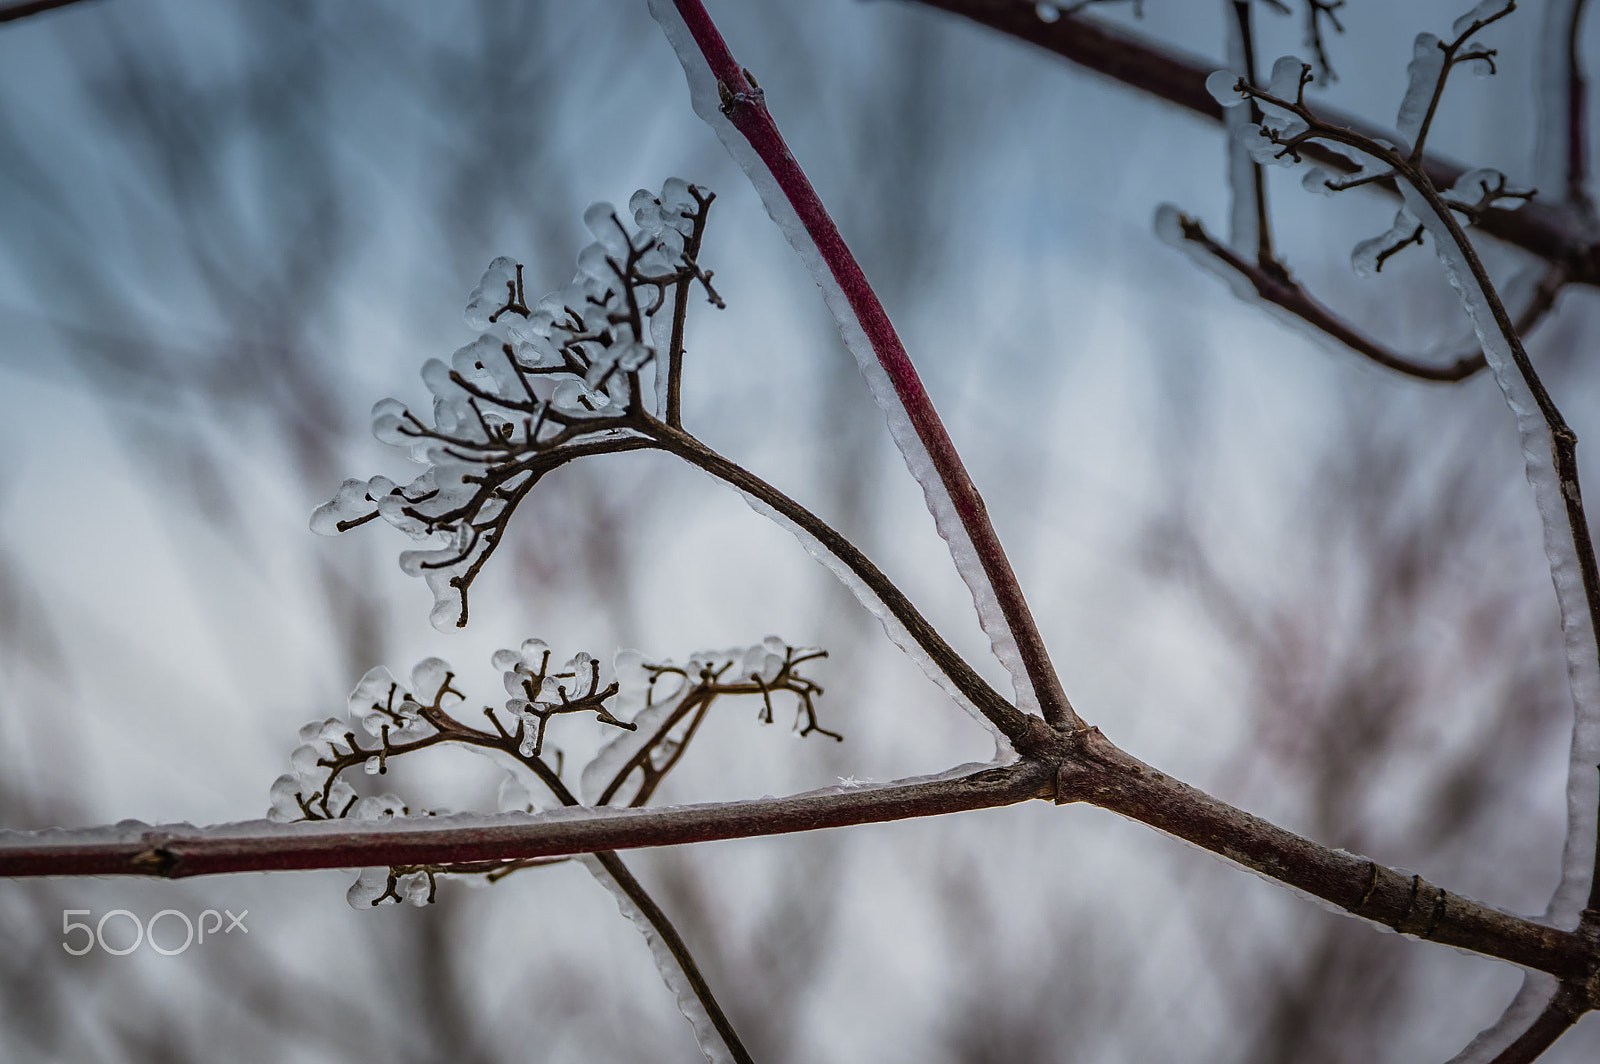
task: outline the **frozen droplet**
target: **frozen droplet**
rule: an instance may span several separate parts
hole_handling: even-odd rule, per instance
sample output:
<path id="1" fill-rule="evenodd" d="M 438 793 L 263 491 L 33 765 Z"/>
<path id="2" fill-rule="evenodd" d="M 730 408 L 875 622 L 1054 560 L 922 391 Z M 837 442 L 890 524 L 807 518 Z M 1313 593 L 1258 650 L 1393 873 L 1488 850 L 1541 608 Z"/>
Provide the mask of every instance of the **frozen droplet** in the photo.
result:
<path id="1" fill-rule="evenodd" d="M 1245 96 L 1238 91 L 1237 86 L 1242 79 L 1235 72 L 1223 69 L 1219 69 L 1212 72 L 1205 81 L 1206 90 L 1222 107 L 1229 108 L 1245 102 Z"/>
<path id="2" fill-rule="evenodd" d="M 396 690 L 396 684 L 390 672 L 380 665 L 371 669 L 364 675 L 347 699 L 347 711 L 352 719 L 361 719 L 378 707 L 386 706 Z"/>
<path id="3" fill-rule="evenodd" d="M 372 755 L 365 760 L 364 765 L 364 771 L 369 775 L 377 775 L 382 771 L 384 766 L 382 761 L 378 755 Z"/>
<path id="4" fill-rule="evenodd" d="M 1490 50 L 1483 43 L 1476 41 L 1472 41 L 1463 46 L 1462 52 L 1473 57 L 1466 60 L 1465 64 L 1474 77 L 1480 79 L 1495 75 L 1495 66 L 1492 58 L 1487 54 Z"/>
<path id="5" fill-rule="evenodd" d="M 329 770 L 327 766 L 318 764 L 323 757 L 323 752 L 315 745 L 305 742 L 293 751 L 290 758 L 291 765 L 302 780 L 311 781 L 320 776 L 325 776 Z"/>
<path id="6" fill-rule="evenodd" d="M 1307 171 L 1302 179 L 1302 186 L 1305 191 L 1316 194 L 1327 196 L 1333 196 L 1337 191 L 1327 186 L 1331 176 L 1326 170 L 1320 167 L 1312 167 Z"/>
<path id="7" fill-rule="evenodd" d="M 1418 228 L 1417 220 L 1403 207 L 1396 215 L 1394 224 L 1388 232 L 1358 243 L 1352 251 L 1352 268 L 1359 277 L 1368 278 L 1380 272 L 1392 249 L 1412 239 Z"/>
<path id="8" fill-rule="evenodd" d="M 427 581 L 434 593 L 435 600 L 429 614 L 429 622 L 437 631 L 448 632 L 465 626 L 465 620 L 462 595 L 459 588 L 449 583 L 452 578 L 451 574 L 441 575 L 436 571 L 428 574 Z"/>
<path id="9" fill-rule="evenodd" d="M 1466 32 L 1476 23 L 1484 22 L 1508 12 L 1513 6 L 1515 0 L 1482 0 L 1472 10 L 1456 19 L 1452 26 L 1452 37 L 1459 37 Z M 1469 44 L 1469 49 L 1477 46 Z"/>
<path id="10" fill-rule="evenodd" d="M 659 199 L 664 211 L 669 214 L 678 213 L 693 213 L 697 208 L 697 203 L 691 191 L 691 184 L 683 178 L 674 176 L 665 180 Z"/>
<path id="11" fill-rule="evenodd" d="M 569 379 L 561 382 L 556 388 L 551 398 L 552 405 L 557 409 L 570 414 L 585 414 L 594 412 L 607 404 L 608 400 L 589 388 L 583 381 Z"/>
<path id="12" fill-rule="evenodd" d="M 1061 12 L 1057 4 L 1040 0 L 1035 6 L 1035 17 L 1042 22 L 1049 24 L 1057 22 L 1061 16 Z"/>
<path id="13" fill-rule="evenodd" d="M 301 819 L 305 816 L 297 798 L 300 794 L 300 781 L 295 775 L 285 774 L 279 776 L 273 783 L 269 792 L 271 807 L 268 815 L 270 819 L 281 821 L 293 821 Z"/>
<path id="14" fill-rule="evenodd" d="M 364 797 L 356 802 L 350 813 L 350 819 L 367 822 L 387 820 L 404 814 L 405 808 L 403 801 L 393 794 Z"/>
<path id="15" fill-rule="evenodd" d="M 341 778 L 334 781 L 327 791 L 327 803 L 330 815 L 337 817 L 343 814 L 356 798 L 356 793 L 352 785 Z"/>
<path id="16" fill-rule="evenodd" d="M 628 207 L 639 227 L 647 231 L 659 226 L 659 202 L 655 194 L 645 189 L 638 189 L 630 197 Z"/>
<path id="17" fill-rule="evenodd" d="M 439 657 L 429 657 L 419 662 L 412 671 L 411 676 L 413 694 L 421 704 L 432 704 L 437 700 L 451 670 L 450 664 Z"/>
<path id="18" fill-rule="evenodd" d="M 654 349 L 647 344 L 635 342 L 620 344 L 615 350 L 616 365 L 625 372 L 635 372 L 643 368 L 654 356 Z"/>
<path id="19" fill-rule="evenodd" d="M 399 892 L 408 904 L 419 907 L 424 906 L 430 903 L 433 893 L 433 880 L 427 873 L 417 872 L 401 877 L 398 883 Z"/>
<path id="20" fill-rule="evenodd" d="M 616 260 L 612 258 L 608 248 L 598 242 L 583 247 L 578 256 L 578 268 L 582 276 L 603 283 L 613 280 L 616 276 L 616 271 L 611 263 Z"/>
<path id="21" fill-rule="evenodd" d="M 609 254 L 621 260 L 627 256 L 630 250 L 629 241 L 624 231 L 615 207 L 608 202 L 597 202 L 590 205 L 585 211 L 583 217 L 584 222 L 589 231 Z"/>
<path id="22" fill-rule="evenodd" d="M 348 478 L 341 485 L 333 499 L 317 508 L 313 513 L 310 523 L 311 530 L 318 535 L 330 536 L 338 534 L 344 530 L 338 525 L 369 516 L 376 510 L 376 505 L 367 498 L 367 482 Z"/>
<path id="23" fill-rule="evenodd" d="M 516 288 L 517 264 L 509 257 L 498 257 L 492 261 L 482 278 L 470 295 L 464 316 L 469 327 L 477 331 L 488 330 L 493 323 L 489 319 L 511 302 Z"/>
<path id="24" fill-rule="evenodd" d="M 379 900 L 387 890 L 388 882 L 388 870 L 384 868 L 364 868 L 347 892 L 347 902 L 353 908 L 363 911 L 379 904 Z"/>

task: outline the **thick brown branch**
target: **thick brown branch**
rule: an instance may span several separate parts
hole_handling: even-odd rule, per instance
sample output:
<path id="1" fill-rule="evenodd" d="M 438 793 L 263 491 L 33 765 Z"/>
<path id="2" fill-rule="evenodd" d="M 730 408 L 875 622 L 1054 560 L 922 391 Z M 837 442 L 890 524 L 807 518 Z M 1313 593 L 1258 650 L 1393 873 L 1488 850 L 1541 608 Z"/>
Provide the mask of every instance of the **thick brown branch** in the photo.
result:
<path id="1" fill-rule="evenodd" d="M 319 822 L 263 829 L 257 824 L 205 830 L 184 826 L 151 829 L 128 841 L 74 842 L 71 835 L 0 835 L 0 876 L 129 875 L 171 878 L 236 872 L 366 866 L 431 865 L 510 860 L 797 832 L 1011 805 L 1036 797 L 1094 804 L 1167 832 L 1371 921 L 1427 940 L 1499 958 L 1571 981 L 1589 980 L 1595 959 L 1591 937 L 1503 913 L 1357 855 L 1323 847 L 1166 776 L 1123 752 L 1094 731 L 1057 737 L 1055 753 L 950 779 L 774 799 L 647 810 L 565 810 L 515 822 L 459 825 L 398 821 L 377 825 Z"/>
<path id="2" fill-rule="evenodd" d="M 1498 911 L 1451 893 L 1417 876 L 1408 876 L 1356 854 L 1329 849 L 1232 806 L 1149 767 L 1111 744 L 1094 730 L 1086 738 L 1080 756 L 1061 762 L 1056 802 L 1089 802 L 1159 829 L 1374 922 L 1426 940 L 1486 954 L 1569 979 L 1586 979 L 1593 961 L 1589 945 L 1581 936 Z"/>
<path id="3" fill-rule="evenodd" d="M 263 823 L 200 830 L 184 825 L 152 828 L 131 841 L 73 843 L 72 839 L 22 833 L 0 834 L 0 876 L 125 875 L 174 878 L 235 872 L 441 864 L 526 858 L 780 834 L 933 815 L 1012 804 L 1051 793 L 1051 772 L 1035 763 L 1022 763 L 953 779 L 815 795 L 674 808 L 602 811 L 585 809 L 563 810 L 515 822 L 452 827 L 447 820 L 395 821 L 379 824 L 322 821 L 268 827 Z"/>

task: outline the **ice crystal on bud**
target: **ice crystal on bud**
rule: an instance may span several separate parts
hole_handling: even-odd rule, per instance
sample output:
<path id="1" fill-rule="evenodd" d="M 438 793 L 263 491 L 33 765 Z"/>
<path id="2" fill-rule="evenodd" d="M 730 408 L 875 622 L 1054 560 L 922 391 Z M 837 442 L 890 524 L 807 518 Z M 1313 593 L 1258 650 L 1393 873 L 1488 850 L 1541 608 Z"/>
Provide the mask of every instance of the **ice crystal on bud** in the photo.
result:
<path id="1" fill-rule="evenodd" d="M 1229 108 L 1243 103 L 1247 97 L 1236 88 L 1241 79 L 1237 73 L 1226 69 L 1218 69 L 1209 74 L 1204 84 L 1208 92 L 1222 107 Z"/>
<path id="2" fill-rule="evenodd" d="M 1413 243 L 1420 244 L 1422 229 L 1414 216 L 1404 207 L 1397 212 L 1392 228 L 1385 233 L 1358 243 L 1352 251 L 1352 268 L 1357 275 L 1364 278 L 1370 277 L 1380 272 L 1385 262 L 1396 253 Z"/>
<path id="3" fill-rule="evenodd" d="M 379 904 L 388 889 L 388 870 L 384 868 L 366 868 L 361 871 L 357 879 L 348 890 L 346 897 L 351 907 L 361 911 Z"/>
<path id="4" fill-rule="evenodd" d="M 1497 20 L 1510 12 L 1514 6 L 1514 0 L 1482 0 L 1474 8 L 1454 21 L 1451 32 L 1454 37 L 1460 37 L 1468 32 L 1474 26 Z"/>
<path id="5" fill-rule="evenodd" d="M 546 473 L 582 454 L 643 439 L 668 370 L 659 365 L 654 338 L 662 321 L 684 312 L 670 296 L 698 284 L 717 306 L 720 300 L 696 257 L 712 194 L 674 177 L 657 194 L 642 190 L 629 201 L 635 232 L 611 204 L 595 203 L 583 215 L 594 241 L 579 252 L 575 277 L 565 288 L 530 304 L 524 291 L 522 266 L 505 257 L 493 260 L 469 298 L 465 320 L 482 334 L 447 361 L 432 359 L 421 370 L 432 398 L 432 410 L 419 413 L 390 398 L 376 404 L 372 423 L 374 435 L 427 468 L 404 486 L 381 477 L 343 482 L 334 498 L 313 513 L 312 530 L 331 536 L 378 518 L 427 546 L 400 554 L 401 569 L 424 579 L 435 597 L 430 619 L 439 629 L 466 625 L 468 589 L 502 538 L 514 507 Z M 642 388 L 640 376 L 655 366 L 656 388 Z"/>
<path id="6" fill-rule="evenodd" d="M 795 733 L 804 736 L 819 733 L 837 740 L 842 737 L 819 724 L 814 701 L 823 689 L 803 673 L 808 665 L 826 655 L 821 649 L 790 646 L 775 635 L 754 646 L 694 652 L 683 665 L 670 661 L 651 662 L 635 650 L 618 651 L 614 665 L 617 709 L 633 713 L 630 732 L 613 738 L 584 770 L 581 781 L 584 800 L 592 804 L 639 804 L 648 798 L 664 774 L 671 769 L 712 703 L 721 696 L 740 695 L 760 700 L 759 720 L 773 723 L 775 696 L 783 695 L 795 704 Z"/>

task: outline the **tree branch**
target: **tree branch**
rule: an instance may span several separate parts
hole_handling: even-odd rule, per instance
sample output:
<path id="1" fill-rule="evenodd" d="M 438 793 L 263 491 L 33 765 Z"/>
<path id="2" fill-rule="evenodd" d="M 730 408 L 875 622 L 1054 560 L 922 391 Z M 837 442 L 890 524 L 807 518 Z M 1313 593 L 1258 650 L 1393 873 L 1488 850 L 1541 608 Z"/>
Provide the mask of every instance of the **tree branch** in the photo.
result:
<path id="1" fill-rule="evenodd" d="M 1487 365 L 1481 348 L 1447 365 L 1434 365 L 1398 353 L 1366 335 L 1315 299 L 1285 271 L 1254 265 L 1211 237 L 1197 220 L 1179 215 L 1182 237 L 1248 280 L 1260 298 L 1296 316 L 1356 352 L 1386 368 L 1424 381 L 1454 383 L 1472 376 Z M 1566 279 L 1564 266 L 1552 265 L 1513 325 L 1519 334 L 1526 335 L 1549 311 Z"/>
<path id="2" fill-rule="evenodd" d="M 933 815 L 1012 804 L 1053 793 L 1052 771 L 1030 761 L 953 778 L 783 798 L 670 808 L 616 809 L 569 808 L 527 817 L 461 817 L 402 819 L 379 822 L 320 821 L 278 825 L 263 821 L 201 829 L 186 825 L 155 827 L 116 840 L 95 840 L 93 831 L 0 832 L 0 877 L 126 875 L 174 879 L 223 873 L 499 861 L 780 834 Z"/>
<path id="3" fill-rule="evenodd" d="M 822 261 L 829 277 L 814 277 L 827 290 L 830 279 L 849 307 L 835 307 L 845 329 L 847 344 L 856 328 L 863 335 L 934 472 L 937 484 L 926 481 L 913 464 L 938 522 L 946 500 L 960 528 L 941 528 L 978 603 L 980 620 L 997 649 L 1008 631 L 1029 686 L 1048 724 L 1059 729 L 1080 729 L 1084 726 L 1071 707 L 986 508 L 886 312 L 766 108 L 762 92 L 734 58 L 700 0 L 670 0 L 722 97 L 721 111 L 755 155 Z M 982 581 L 965 571 L 954 537 L 965 534 L 982 570 Z M 1004 621 L 1004 630 L 995 630 L 984 600 L 991 596 Z M 906 439 L 895 440 L 911 461 Z M 769 211 L 784 206 L 768 201 Z M 656 0 L 663 10 L 669 0 Z"/>
<path id="4" fill-rule="evenodd" d="M 411 818 L 353 825 L 346 821 L 270 825 L 260 822 L 203 829 L 179 825 L 130 832 L 108 842 L 76 832 L 0 833 L 0 876 L 129 875 L 170 879 L 236 872 L 525 860 L 532 858 L 790 833 L 1003 806 L 1037 798 L 1094 804 L 1159 829 L 1373 922 L 1430 941 L 1479 953 L 1572 980 L 1587 980 L 1596 962 L 1590 935 L 1566 931 L 1496 910 L 1345 850 L 1329 849 L 1232 806 L 1152 769 L 1091 730 L 1059 737 L 1054 753 L 954 777 L 789 797 L 659 809 L 573 809 L 521 818 L 441 818 L 426 827 Z"/>
<path id="5" fill-rule="evenodd" d="M 0 6 L 0 23 L 10 22 L 71 5 L 80 2 L 80 0 L 26 0 L 22 2 Z"/>
<path id="6" fill-rule="evenodd" d="M 1193 114 L 1221 123 L 1224 110 L 1205 88 L 1206 77 L 1226 65 L 1155 44 L 1127 30 L 1081 16 L 1046 23 L 1037 17 L 1034 3 L 1017 0 L 912 0 L 965 18 L 1050 51 L 1084 67 L 1179 106 Z M 1573 284 L 1600 285 L 1600 245 L 1592 241 L 1585 221 L 1572 208 L 1552 202 L 1533 202 L 1515 211 L 1491 207 L 1476 227 L 1487 234 L 1568 268 Z M 1384 139 L 1394 141 L 1396 137 L 1352 115 L 1325 107 L 1317 111 L 1325 123 L 1346 128 L 1367 140 Z M 1421 160 L 1421 168 L 1438 187 L 1449 188 L 1470 168 L 1429 155 Z M 1316 144 L 1307 144 L 1303 153 L 1307 158 L 1332 171 L 1351 174 L 1356 168 L 1346 156 Z M 1392 178 L 1371 183 L 1391 194 L 1399 195 Z"/>

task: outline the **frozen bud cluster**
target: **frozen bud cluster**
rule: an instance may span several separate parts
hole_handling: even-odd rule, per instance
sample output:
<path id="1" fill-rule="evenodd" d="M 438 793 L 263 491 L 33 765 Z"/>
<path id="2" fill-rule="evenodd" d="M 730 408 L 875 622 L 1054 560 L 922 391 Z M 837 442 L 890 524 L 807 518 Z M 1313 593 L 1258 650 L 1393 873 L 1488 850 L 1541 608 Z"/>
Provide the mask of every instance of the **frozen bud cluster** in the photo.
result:
<path id="1" fill-rule="evenodd" d="M 352 908 L 363 910 L 388 902 L 398 903 L 404 901 L 416 906 L 425 906 L 433 900 L 435 891 L 435 876 L 424 870 L 419 870 L 397 874 L 387 868 L 367 868 L 362 870 L 354 884 L 349 888 L 346 897 Z"/>
<path id="2" fill-rule="evenodd" d="M 618 685 L 615 681 L 602 687 L 600 662 L 582 651 L 558 668 L 554 667 L 551 651 L 543 641 L 530 638 L 518 650 L 502 649 L 493 655 L 493 664 L 503 671 L 503 683 L 509 698 L 504 707 L 519 723 L 518 750 L 523 757 L 536 757 L 541 754 L 545 729 L 550 717 L 561 713 L 594 712 L 601 722 L 630 730 L 632 725 L 614 716 L 604 704 L 618 693 Z"/>
<path id="3" fill-rule="evenodd" d="M 339 774 L 358 763 L 368 775 L 385 772 L 387 758 L 438 732 L 423 710 L 440 710 L 449 696 L 461 697 L 450 685 L 452 675 L 449 665 L 439 658 L 426 658 L 412 670 L 409 688 L 398 683 L 386 668 L 376 667 L 366 674 L 349 697 L 346 717 L 309 722 L 299 730 L 300 745 L 291 753 L 291 772 L 278 777 L 271 786 L 269 820 L 286 821 L 350 817 L 367 820 L 406 814 L 405 806 L 393 795 L 359 799 L 355 788 Z"/>
<path id="4" fill-rule="evenodd" d="M 439 629 L 466 625 L 468 588 L 500 540 L 515 505 L 544 474 L 600 442 L 631 437 L 650 414 L 639 376 L 657 360 L 652 327 L 658 316 L 674 314 L 669 294 L 697 282 L 717 305 L 721 303 L 695 258 L 712 194 L 674 177 L 657 194 L 642 190 L 630 199 L 633 230 L 610 204 L 594 203 L 583 216 L 594 241 L 581 250 L 575 277 L 566 287 L 531 304 L 525 298 L 522 267 L 509 258 L 495 258 L 468 300 L 465 320 L 481 335 L 446 361 L 429 360 L 421 373 L 432 398 L 431 411 L 420 414 L 395 399 L 384 399 L 373 408 L 373 433 L 427 468 L 406 486 L 382 476 L 345 480 L 332 500 L 314 511 L 311 529 L 330 536 L 379 518 L 426 546 L 400 554 L 401 568 L 424 579 L 435 596 L 431 620 Z"/>
<path id="5" fill-rule="evenodd" d="M 769 636 L 762 643 L 745 647 L 697 651 L 681 664 L 671 661 L 650 661 L 637 651 L 620 650 L 614 658 L 618 711 L 632 714 L 631 733 L 614 737 L 582 772 L 581 788 L 584 801 L 591 804 L 624 804 L 619 795 L 647 794 L 654 781 L 672 766 L 698 719 L 716 698 L 732 695 L 760 698 L 762 722 L 773 722 L 773 694 L 785 692 L 796 702 L 795 733 L 804 736 L 816 731 L 837 739 L 838 735 L 818 725 L 813 700 L 823 689 L 801 672 L 804 666 L 825 656 L 821 649 L 792 647 L 779 637 Z"/>

